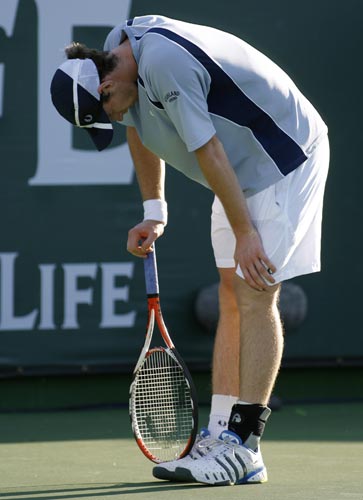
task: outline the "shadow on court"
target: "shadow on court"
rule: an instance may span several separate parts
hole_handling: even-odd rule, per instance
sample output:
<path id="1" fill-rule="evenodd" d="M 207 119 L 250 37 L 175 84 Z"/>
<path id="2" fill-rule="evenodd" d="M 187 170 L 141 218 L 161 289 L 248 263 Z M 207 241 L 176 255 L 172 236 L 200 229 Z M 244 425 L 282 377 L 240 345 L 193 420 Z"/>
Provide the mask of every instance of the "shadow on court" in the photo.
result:
<path id="1" fill-rule="evenodd" d="M 190 491 L 203 488 L 208 488 L 208 486 L 199 484 L 180 484 L 176 485 L 169 482 L 149 482 L 130 483 L 122 483 L 111 485 L 99 485 L 90 486 L 70 485 L 66 487 L 49 488 L 49 487 L 34 489 L 11 491 L 0 493 L 0 499 L 13 500 L 26 498 L 28 500 L 39 500 L 40 497 L 47 500 L 53 500 L 85 498 L 105 498 L 117 495 L 128 495 L 137 494 L 146 496 L 150 493 L 150 497 L 161 492 L 174 491 Z"/>

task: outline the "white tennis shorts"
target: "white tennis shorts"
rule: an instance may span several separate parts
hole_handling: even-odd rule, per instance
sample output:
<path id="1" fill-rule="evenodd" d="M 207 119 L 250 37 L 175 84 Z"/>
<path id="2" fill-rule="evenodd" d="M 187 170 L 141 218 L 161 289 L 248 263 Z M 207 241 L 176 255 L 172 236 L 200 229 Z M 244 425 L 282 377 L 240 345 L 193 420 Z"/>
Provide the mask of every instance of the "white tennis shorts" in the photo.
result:
<path id="1" fill-rule="evenodd" d="M 274 185 L 251 197 L 247 198 L 247 204 L 252 220 L 260 235 L 265 252 L 277 269 L 273 276 L 279 282 L 301 275 L 320 271 L 321 233 L 324 192 L 329 164 L 329 142 L 326 136 L 319 143 L 307 161 Z M 217 268 L 236 268 L 236 273 L 243 278 L 243 274 L 238 265 L 237 269 L 234 259 L 235 238 L 220 201 L 216 196 L 212 208 L 211 237 Z"/>

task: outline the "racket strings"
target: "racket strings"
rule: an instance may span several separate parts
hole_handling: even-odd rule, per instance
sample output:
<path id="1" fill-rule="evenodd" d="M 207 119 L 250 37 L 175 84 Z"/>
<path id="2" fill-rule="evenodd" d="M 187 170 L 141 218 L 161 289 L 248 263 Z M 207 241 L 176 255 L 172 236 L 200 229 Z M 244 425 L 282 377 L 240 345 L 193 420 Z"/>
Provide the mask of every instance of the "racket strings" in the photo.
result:
<path id="1" fill-rule="evenodd" d="M 145 360 L 138 372 L 134 382 L 132 404 L 133 419 L 136 426 L 136 431 L 147 448 L 154 451 L 160 460 L 170 460 L 180 455 L 185 448 L 189 440 L 193 426 L 193 406 L 190 386 L 182 368 L 176 360 L 165 350 L 154 350 Z"/>

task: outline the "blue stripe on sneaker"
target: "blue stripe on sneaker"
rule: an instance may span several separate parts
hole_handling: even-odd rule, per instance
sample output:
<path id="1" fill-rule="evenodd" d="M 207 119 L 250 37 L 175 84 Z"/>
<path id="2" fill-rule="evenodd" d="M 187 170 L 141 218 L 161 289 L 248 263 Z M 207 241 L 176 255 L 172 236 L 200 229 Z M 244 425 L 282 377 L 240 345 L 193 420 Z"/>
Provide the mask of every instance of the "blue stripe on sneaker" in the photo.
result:
<path id="1" fill-rule="evenodd" d="M 252 471 L 244 477 L 235 483 L 238 484 L 244 484 L 248 483 L 250 479 L 254 477 L 255 475 L 259 474 L 265 470 L 265 467 L 262 467 L 253 471 Z"/>
<path id="2" fill-rule="evenodd" d="M 228 475 L 229 478 L 232 483 L 235 483 L 238 477 L 238 471 L 234 464 L 233 464 L 229 458 L 227 461 L 227 457 L 224 455 L 223 457 L 228 463 L 231 467 L 234 473 L 234 478 L 232 472 L 228 466 L 220 459 L 216 456 L 214 459 L 225 471 Z"/>

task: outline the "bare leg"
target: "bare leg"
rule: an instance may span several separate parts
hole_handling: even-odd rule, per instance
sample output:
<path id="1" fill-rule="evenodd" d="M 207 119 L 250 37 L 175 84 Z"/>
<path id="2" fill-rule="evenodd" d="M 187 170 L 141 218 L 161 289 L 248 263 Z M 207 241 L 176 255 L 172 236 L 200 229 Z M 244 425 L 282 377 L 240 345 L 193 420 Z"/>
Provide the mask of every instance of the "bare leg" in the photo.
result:
<path id="1" fill-rule="evenodd" d="M 219 305 L 220 314 L 216 334 L 213 357 L 212 384 L 212 390 L 213 394 L 239 396 L 239 364 L 240 338 L 240 319 L 234 286 L 235 272 L 234 268 L 220 268 Z"/>
<path id="2" fill-rule="evenodd" d="M 212 404 L 208 427 L 213 437 L 218 437 L 229 418 L 234 404 L 239 400 L 252 404 L 267 406 L 281 362 L 283 346 L 283 336 L 281 322 L 277 306 L 280 284 L 270 288 L 264 292 L 258 292 L 249 287 L 246 282 L 237 276 L 232 268 L 219 269 L 220 277 L 219 299 L 220 303 L 220 316 L 216 334 L 213 358 L 212 385 L 213 391 Z M 246 422 L 240 432 L 244 441 L 253 448 L 258 448 L 259 438 L 252 433 L 250 424 Z M 243 411 L 246 415 L 252 413 L 252 422 L 256 421 L 262 413 L 265 421 L 269 415 L 268 410 L 253 407 L 249 408 L 245 407 Z M 237 396 L 234 400 L 231 396 Z"/>
<path id="3" fill-rule="evenodd" d="M 240 316 L 241 333 L 240 340 L 240 389 L 239 396 L 241 400 L 251 403 L 267 405 L 272 392 L 281 362 L 283 347 L 283 332 L 278 307 L 278 298 L 280 285 L 269 287 L 267 291 L 261 292 L 254 290 L 242 279 L 235 275 L 234 285 Z"/>

